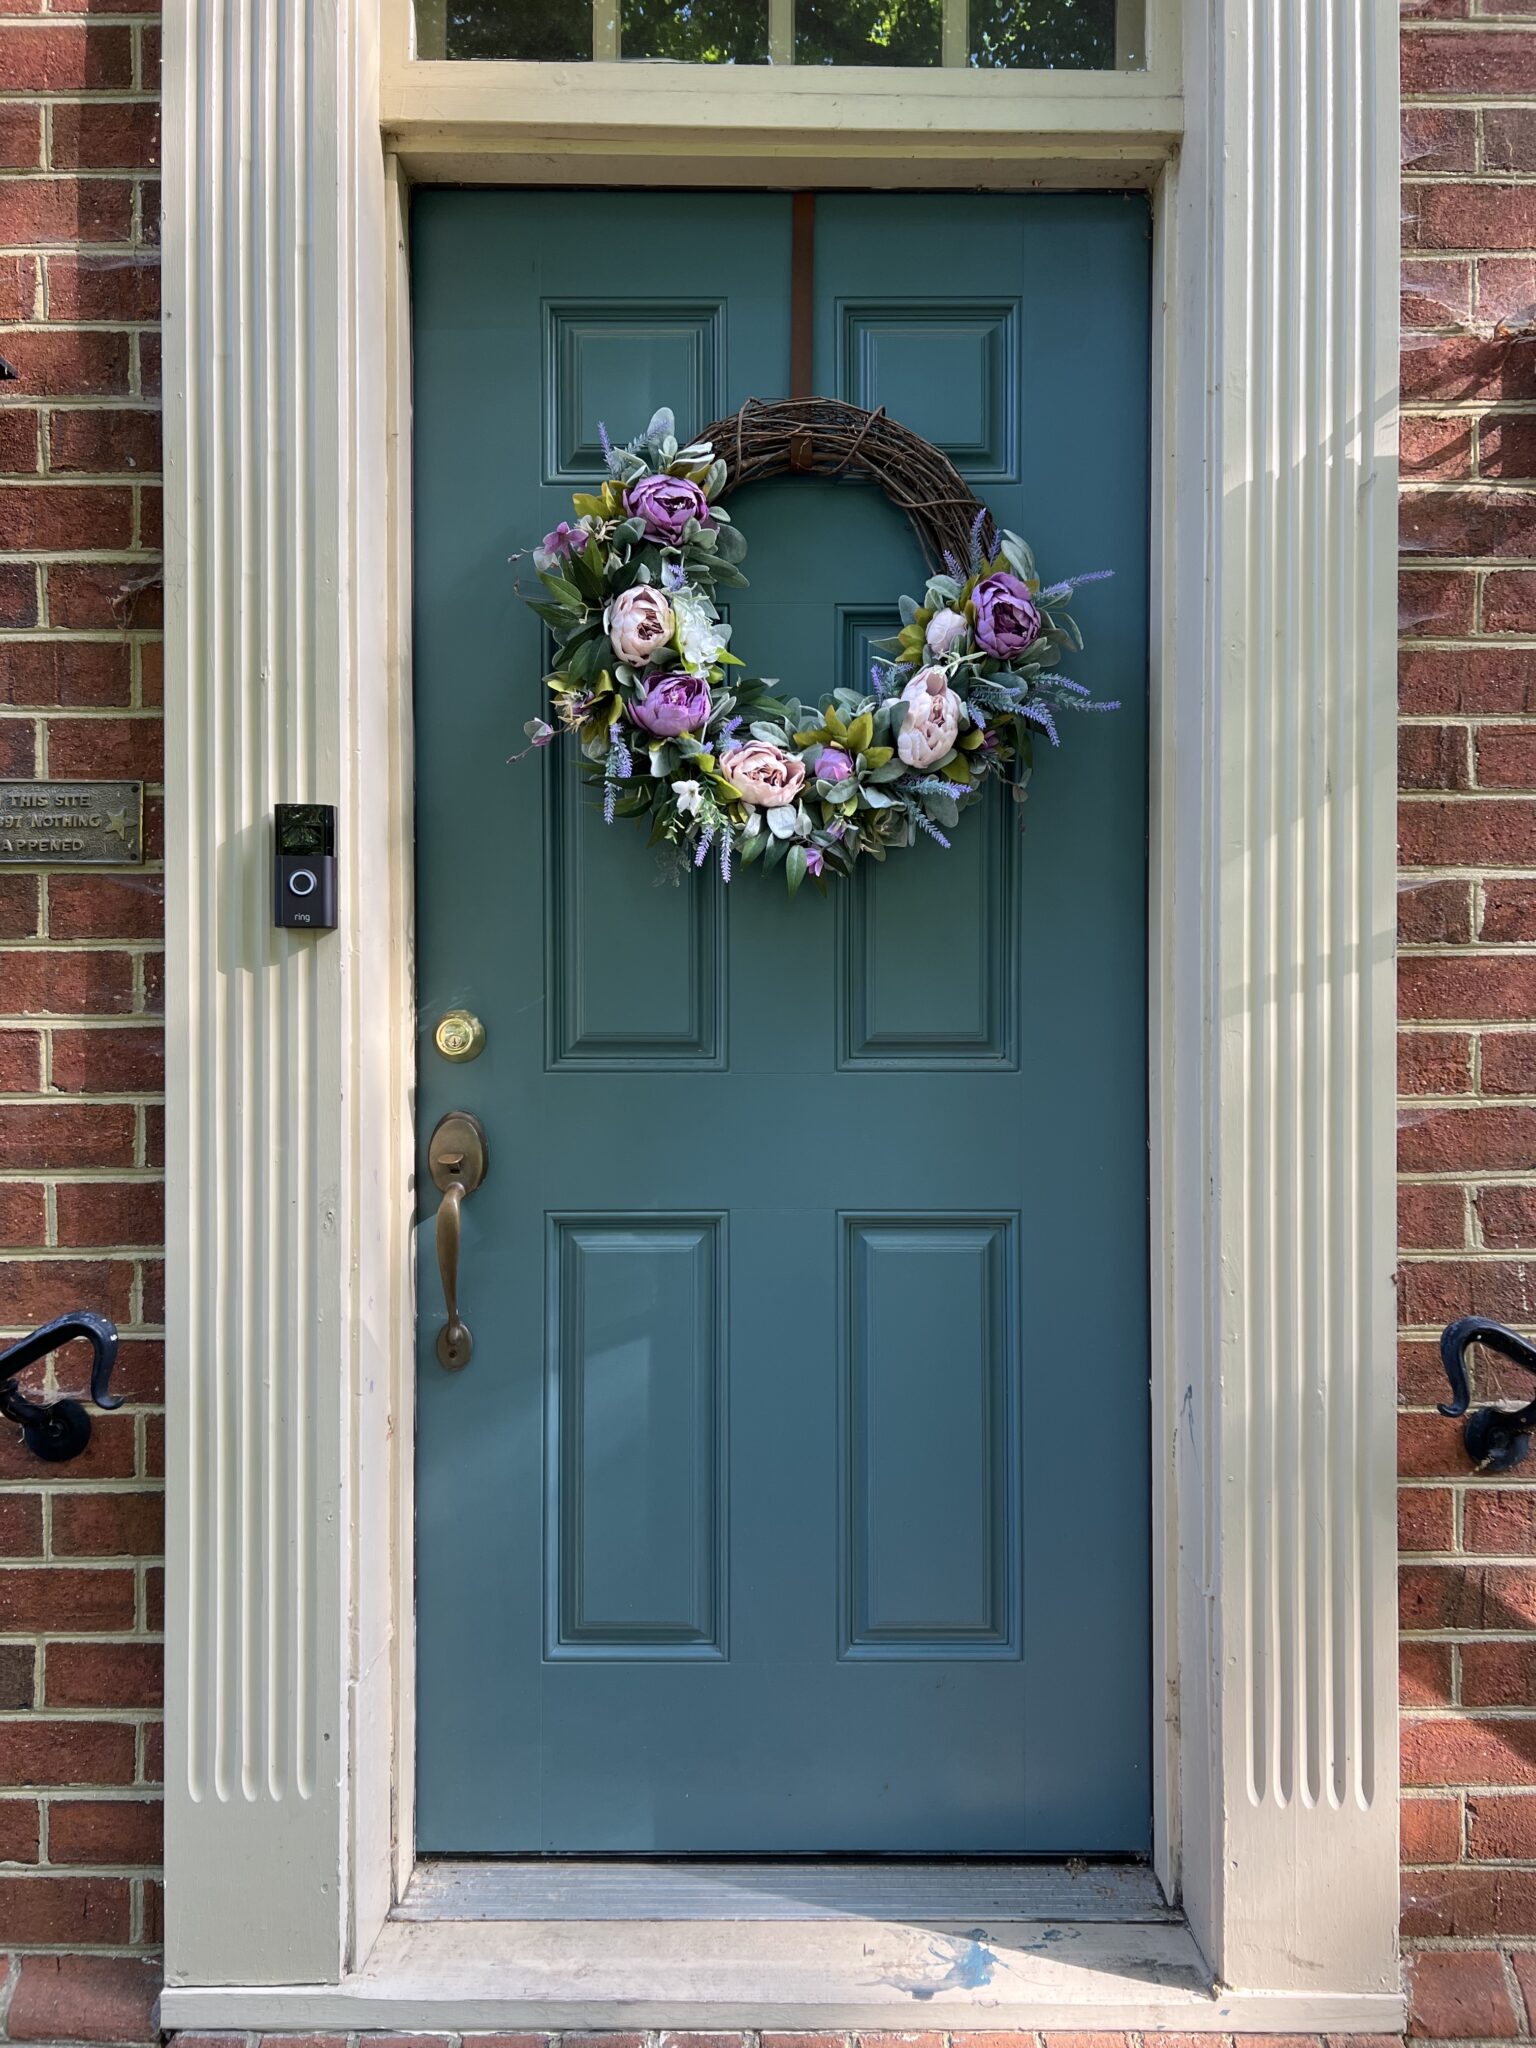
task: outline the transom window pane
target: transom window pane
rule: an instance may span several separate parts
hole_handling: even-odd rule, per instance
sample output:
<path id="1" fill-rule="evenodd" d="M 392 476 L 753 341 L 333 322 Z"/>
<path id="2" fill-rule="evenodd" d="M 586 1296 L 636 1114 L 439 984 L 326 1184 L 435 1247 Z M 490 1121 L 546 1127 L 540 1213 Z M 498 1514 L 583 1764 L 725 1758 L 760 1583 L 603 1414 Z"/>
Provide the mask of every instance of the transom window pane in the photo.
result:
<path id="1" fill-rule="evenodd" d="M 1142 68 L 1145 0 L 416 0 L 417 54 L 422 59 L 570 61 L 656 60 L 697 63 L 1104 70 Z"/>

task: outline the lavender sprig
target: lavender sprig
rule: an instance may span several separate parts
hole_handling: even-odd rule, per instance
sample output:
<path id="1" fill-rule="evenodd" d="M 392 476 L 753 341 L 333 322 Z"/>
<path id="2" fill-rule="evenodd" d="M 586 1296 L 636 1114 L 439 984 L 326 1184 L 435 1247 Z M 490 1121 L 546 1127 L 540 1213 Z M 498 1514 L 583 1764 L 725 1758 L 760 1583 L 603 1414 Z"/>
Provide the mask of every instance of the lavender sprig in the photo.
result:
<path id="1" fill-rule="evenodd" d="M 969 558 L 971 575 L 978 575 L 982 569 L 981 534 L 988 515 L 985 507 L 979 507 L 971 528 L 969 540 Z M 967 579 L 958 578 L 961 582 Z"/>
<path id="2" fill-rule="evenodd" d="M 1019 706 L 1019 715 L 1041 727 L 1047 734 L 1053 747 L 1060 744 L 1058 732 L 1051 711 L 1043 704 L 1036 701 L 1028 701 Z"/>
<path id="3" fill-rule="evenodd" d="M 694 865 L 696 869 L 702 867 L 708 855 L 715 838 L 715 827 L 707 826 L 702 832 L 695 852 Z"/>
<path id="4" fill-rule="evenodd" d="M 1081 586 L 1112 578 L 1114 573 L 1111 569 L 1078 574 L 1059 581 L 1040 593 L 1040 603 L 1049 604 L 1071 595 L 1074 590 Z"/>
<path id="5" fill-rule="evenodd" d="M 911 806 L 909 812 L 918 826 L 946 850 L 950 850 L 951 842 L 947 837 L 919 806 Z"/>

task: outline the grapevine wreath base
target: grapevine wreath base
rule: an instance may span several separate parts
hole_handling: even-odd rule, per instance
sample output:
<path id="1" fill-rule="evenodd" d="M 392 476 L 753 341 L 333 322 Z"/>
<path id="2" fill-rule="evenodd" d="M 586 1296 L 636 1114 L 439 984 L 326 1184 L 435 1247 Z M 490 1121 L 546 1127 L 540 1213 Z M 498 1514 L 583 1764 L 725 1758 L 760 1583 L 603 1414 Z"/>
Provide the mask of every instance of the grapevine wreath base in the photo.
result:
<path id="1" fill-rule="evenodd" d="M 1085 575 L 1042 587 L 1026 542 L 995 524 L 944 454 L 886 415 L 819 398 L 748 404 L 680 447 L 670 411 L 659 410 L 638 440 L 617 448 L 601 433 L 609 474 L 596 492 L 574 494 L 573 512 L 531 552 L 542 593 L 528 602 L 553 633 L 556 660 L 548 680 L 558 724 L 535 718 L 525 729 L 535 748 L 575 734 L 588 780 L 601 787 L 605 818 L 649 817 L 652 841 L 682 866 L 715 860 L 727 882 L 736 864 L 783 868 L 792 894 L 808 876 L 824 891 L 827 876 L 929 836 L 940 844 L 993 777 L 1023 798 L 1036 732 L 1057 745 L 1057 711 L 1106 708 L 1058 667 L 1083 642 L 1066 606 Z M 806 704 L 776 681 L 747 677 L 713 601 L 719 590 L 744 584 L 745 540 L 720 500 L 742 484 L 792 474 L 866 477 L 909 516 L 931 568 L 922 600 L 900 597 L 900 633 L 878 644 L 867 693 L 844 688 Z"/>

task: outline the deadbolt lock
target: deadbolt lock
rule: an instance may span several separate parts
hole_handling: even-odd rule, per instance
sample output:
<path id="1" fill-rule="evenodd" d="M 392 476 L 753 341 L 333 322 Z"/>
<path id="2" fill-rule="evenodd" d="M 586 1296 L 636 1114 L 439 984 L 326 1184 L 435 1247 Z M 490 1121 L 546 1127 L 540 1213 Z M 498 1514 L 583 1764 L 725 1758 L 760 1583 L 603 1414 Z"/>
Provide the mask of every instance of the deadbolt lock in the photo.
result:
<path id="1" fill-rule="evenodd" d="M 466 1010 L 454 1010 L 445 1014 L 436 1025 L 434 1035 L 435 1048 L 447 1060 L 457 1063 L 472 1061 L 479 1056 L 486 1043 L 486 1031 L 480 1019 Z"/>

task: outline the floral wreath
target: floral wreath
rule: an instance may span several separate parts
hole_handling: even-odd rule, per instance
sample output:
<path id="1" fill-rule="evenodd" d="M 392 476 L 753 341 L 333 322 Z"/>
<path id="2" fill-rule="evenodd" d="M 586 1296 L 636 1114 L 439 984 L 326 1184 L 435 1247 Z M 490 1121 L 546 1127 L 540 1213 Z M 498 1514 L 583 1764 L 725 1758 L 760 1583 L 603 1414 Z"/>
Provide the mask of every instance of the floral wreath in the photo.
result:
<path id="1" fill-rule="evenodd" d="M 639 439 L 617 448 L 600 428 L 609 474 L 598 492 L 573 495 L 574 521 L 562 521 L 531 553 L 543 594 L 526 600 L 552 631 L 556 653 L 548 684 L 560 728 L 535 718 L 524 727 L 534 749 L 575 733 L 586 779 L 601 786 L 604 818 L 650 817 L 651 841 L 697 869 L 713 856 L 726 882 L 737 865 L 783 866 L 791 895 L 809 875 L 824 894 L 827 876 L 928 836 L 948 848 L 948 833 L 994 777 L 1024 799 L 1036 731 L 1058 745 L 1057 710 L 1111 709 L 1057 669 L 1063 653 L 1083 646 L 1066 604 L 1076 587 L 1108 572 L 1041 586 L 1029 547 L 978 509 L 970 525 L 967 560 L 944 548 L 945 572 L 930 575 L 922 600 L 900 598 L 900 634 L 877 644 L 867 694 L 840 687 L 811 706 L 778 693 L 775 681 L 745 677 L 713 599 L 721 587 L 744 586 L 745 540 L 720 501 L 730 474 L 708 439 L 679 446 L 671 411 L 660 409 Z"/>

